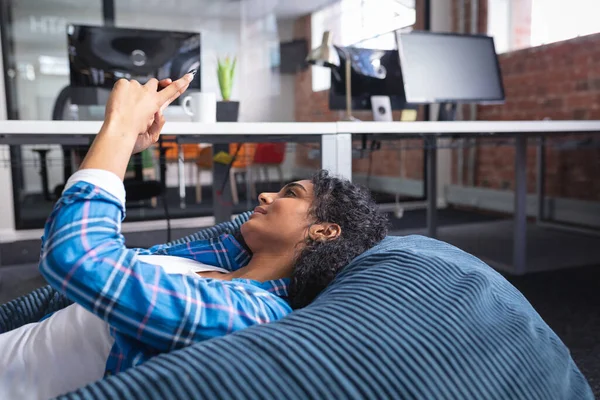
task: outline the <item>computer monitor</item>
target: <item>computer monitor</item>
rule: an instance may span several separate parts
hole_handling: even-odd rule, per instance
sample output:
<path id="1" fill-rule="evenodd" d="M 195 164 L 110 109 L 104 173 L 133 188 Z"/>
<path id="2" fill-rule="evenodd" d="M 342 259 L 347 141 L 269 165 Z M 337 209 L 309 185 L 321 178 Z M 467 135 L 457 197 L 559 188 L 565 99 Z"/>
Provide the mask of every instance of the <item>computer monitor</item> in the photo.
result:
<path id="1" fill-rule="evenodd" d="M 396 32 L 404 89 L 407 101 L 416 104 L 447 103 L 502 103 L 505 97 L 502 79 L 493 39 L 492 37 L 481 35 L 470 35 L 413 31 L 413 32 Z"/>
<path id="2" fill-rule="evenodd" d="M 70 81 L 73 97 L 72 102 L 76 104 L 101 104 L 116 81 L 121 78 L 134 79 L 144 83 L 151 78 L 163 79 L 167 78 L 178 79 L 191 69 L 199 70 L 190 86 L 191 90 L 201 90 L 200 60 L 201 50 L 200 32 L 182 32 L 79 25 L 67 25 L 68 50 L 70 69 Z"/>
<path id="3" fill-rule="evenodd" d="M 329 109 L 334 110 L 346 110 L 345 62 L 346 58 L 346 53 L 350 54 L 352 62 L 351 80 L 352 110 L 372 110 L 371 96 L 389 96 L 392 109 L 398 110 L 414 108 L 407 104 L 404 95 L 402 76 L 398 59 L 398 52 L 394 50 L 380 50 L 352 47 L 336 47 L 340 58 L 340 67 L 331 70 L 331 86 L 329 96 Z"/>

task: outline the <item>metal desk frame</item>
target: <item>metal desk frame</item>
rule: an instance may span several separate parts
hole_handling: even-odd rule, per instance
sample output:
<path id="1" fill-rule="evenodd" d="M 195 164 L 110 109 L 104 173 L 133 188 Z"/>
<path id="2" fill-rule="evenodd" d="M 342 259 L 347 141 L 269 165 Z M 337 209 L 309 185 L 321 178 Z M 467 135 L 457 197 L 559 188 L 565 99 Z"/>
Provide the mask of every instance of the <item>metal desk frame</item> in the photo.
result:
<path id="1" fill-rule="evenodd" d="M 527 237 L 527 213 L 526 209 L 527 189 L 527 144 L 528 138 L 544 137 L 552 135 L 578 134 L 587 133 L 600 134 L 600 121 L 457 121 L 453 122 L 394 122 L 390 123 L 380 122 L 338 122 L 338 132 L 350 132 L 354 134 L 371 134 L 381 139 L 424 138 L 426 145 L 425 155 L 428 173 L 426 178 L 427 204 L 427 234 L 434 239 L 437 235 L 437 138 L 474 137 L 515 137 L 515 186 L 514 209 L 513 265 L 515 274 L 520 275 L 527 273 L 526 257 Z M 538 193 L 543 194 L 543 187 L 538 184 Z"/>

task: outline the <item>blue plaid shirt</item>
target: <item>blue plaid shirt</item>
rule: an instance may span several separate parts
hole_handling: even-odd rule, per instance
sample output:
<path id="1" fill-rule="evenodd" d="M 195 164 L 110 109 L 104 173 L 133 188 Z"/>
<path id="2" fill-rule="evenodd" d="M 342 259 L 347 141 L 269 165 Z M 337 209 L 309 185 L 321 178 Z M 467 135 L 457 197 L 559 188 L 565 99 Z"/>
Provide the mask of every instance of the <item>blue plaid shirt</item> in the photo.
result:
<path id="1" fill-rule="evenodd" d="M 147 249 L 127 249 L 120 229 L 125 210 L 121 201 L 98 186 L 79 180 L 64 192 L 47 221 L 42 240 L 40 271 L 50 285 L 107 322 L 115 341 L 106 366 L 106 374 L 117 373 L 144 362 L 157 354 L 180 348 L 254 325 L 280 319 L 291 311 L 287 298 L 288 279 L 263 282 L 240 279 L 229 281 L 166 273 L 161 267 L 139 260 L 137 256 L 143 254 L 160 254 L 184 257 L 233 271 L 247 264 L 251 257 L 231 235 L 171 246 L 160 245 Z"/>

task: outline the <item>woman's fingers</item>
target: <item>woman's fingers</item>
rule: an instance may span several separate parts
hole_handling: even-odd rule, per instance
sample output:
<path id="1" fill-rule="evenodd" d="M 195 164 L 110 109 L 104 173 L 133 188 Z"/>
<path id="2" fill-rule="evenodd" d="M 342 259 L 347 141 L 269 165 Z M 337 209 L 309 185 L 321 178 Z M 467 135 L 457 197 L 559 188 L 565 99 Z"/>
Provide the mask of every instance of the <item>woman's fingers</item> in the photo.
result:
<path id="1" fill-rule="evenodd" d="M 166 121 L 161 111 L 158 112 L 154 114 L 154 120 L 148 131 L 153 143 L 157 142 L 163 127 Z"/>
<path id="2" fill-rule="evenodd" d="M 164 79 L 163 79 L 158 82 L 158 91 L 159 91 L 170 85 L 172 83 L 172 79 L 168 78 Z"/>
<path id="3" fill-rule="evenodd" d="M 144 86 L 148 88 L 151 91 L 156 91 L 158 88 L 159 83 L 157 79 L 155 78 L 150 78 L 152 79 L 148 80 Z"/>
<path id="4" fill-rule="evenodd" d="M 173 82 L 164 89 L 159 92 L 159 99 L 158 104 L 160 104 L 162 110 L 176 99 L 182 94 L 183 94 L 189 85 L 193 78 L 193 74 L 188 73 L 181 78 Z"/>

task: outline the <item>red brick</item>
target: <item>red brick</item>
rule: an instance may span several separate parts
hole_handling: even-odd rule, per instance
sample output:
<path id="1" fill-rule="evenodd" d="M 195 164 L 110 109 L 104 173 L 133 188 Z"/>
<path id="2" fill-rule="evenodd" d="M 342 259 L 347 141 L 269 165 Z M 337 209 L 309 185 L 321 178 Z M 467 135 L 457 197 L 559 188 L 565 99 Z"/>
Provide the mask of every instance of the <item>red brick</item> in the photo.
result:
<path id="1" fill-rule="evenodd" d="M 588 108 L 597 101 L 597 96 L 593 93 L 585 92 L 583 93 L 575 93 L 567 94 L 565 100 L 565 106 L 569 109 L 584 109 Z"/>

